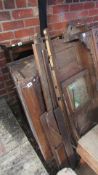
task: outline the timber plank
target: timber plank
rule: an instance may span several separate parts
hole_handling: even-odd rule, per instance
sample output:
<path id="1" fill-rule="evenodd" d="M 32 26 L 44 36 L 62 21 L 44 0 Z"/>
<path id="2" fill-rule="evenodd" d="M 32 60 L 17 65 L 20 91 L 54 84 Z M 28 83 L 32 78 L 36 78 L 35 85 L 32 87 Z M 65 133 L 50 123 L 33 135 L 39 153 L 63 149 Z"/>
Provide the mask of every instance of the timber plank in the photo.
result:
<path id="1" fill-rule="evenodd" d="M 34 82 L 32 81 L 31 80 L 32 84 L 29 88 L 25 85 L 25 86 L 21 88 L 22 96 L 23 94 L 24 102 L 26 103 L 29 115 L 31 119 L 33 128 L 33 132 L 39 146 L 41 151 L 42 152 L 45 159 L 47 160 L 51 158 L 51 153 L 48 143 L 47 145 L 47 141 L 42 127 L 40 119 L 41 113 L 41 108 L 39 108 L 40 104 L 39 103 L 39 99 L 38 101 L 37 95 L 34 89 Z"/>
<path id="2" fill-rule="evenodd" d="M 59 167 L 64 164 L 67 165 L 68 163 L 68 161 L 64 145 L 62 138 L 62 136 L 60 135 L 56 125 L 56 120 L 55 122 L 54 116 L 52 111 L 48 112 L 49 113 L 45 112 L 41 117 L 41 120 L 44 130 L 46 134 L 46 136 L 50 146 L 55 159 L 58 166 Z"/>
<path id="3" fill-rule="evenodd" d="M 38 72 L 41 80 L 42 88 L 44 96 L 47 109 L 47 111 L 50 111 L 52 108 L 52 102 L 50 97 L 50 93 L 47 80 L 46 73 L 44 65 L 43 57 L 42 52 L 41 46 L 42 42 L 41 44 L 37 38 L 36 36 L 36 41 L 34 42 L 33 47 L 35 58 L 35 60 Z"/>

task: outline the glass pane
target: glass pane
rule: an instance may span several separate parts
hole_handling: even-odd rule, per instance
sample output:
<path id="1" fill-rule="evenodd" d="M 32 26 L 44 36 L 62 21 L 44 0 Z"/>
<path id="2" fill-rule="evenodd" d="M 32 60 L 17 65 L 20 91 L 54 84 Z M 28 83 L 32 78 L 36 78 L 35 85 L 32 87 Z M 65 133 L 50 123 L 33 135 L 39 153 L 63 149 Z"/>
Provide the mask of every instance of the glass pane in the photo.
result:
<path id="1" fill-rule="evenodd" d="M 85 78 L 81 77 L 83 78 L 78 79 L 67 87 L 67 90 L 71 105 L 73 109 L 77 109 L 78 107 L 82 106 L 89 100 L 89 96 L 87 90 Z"/>

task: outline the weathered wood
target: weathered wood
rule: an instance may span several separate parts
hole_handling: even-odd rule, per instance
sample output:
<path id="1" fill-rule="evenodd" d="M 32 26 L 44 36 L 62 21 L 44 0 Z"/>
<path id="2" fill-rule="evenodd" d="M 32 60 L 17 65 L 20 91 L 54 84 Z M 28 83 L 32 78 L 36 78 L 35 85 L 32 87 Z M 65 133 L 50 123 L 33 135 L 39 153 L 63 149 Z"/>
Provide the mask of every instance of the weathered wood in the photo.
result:
<path id="1" fill-rule="evenodd" d="M 70 151 L 72 148 L 71 149 L 71 144 L 68 144 L 66 140 L 68 137 L 68 135 L 66 134 L 68 134 L 66 130 L 66 126 L 65 128 L 63 124 L 64 122 L 64 116 L 63 118 L 62 113 L 59 107 L 58 108 L 54 110 L 55 117 L 58 123 L 59 130 L 64 140 L 62 141 L 64 141 L 65 149 L 69 151 L 69 153 L 69 155 L 70 153 L 73 158 L 73 152 Z M 70 156 L 70 160 L 71 162 L 71 158 Z M 67 151 L 67 153 L 68 153 L 68 152 Z"/>
<path id="2" fill-rule="evenodd" d="M 52 111 L 57 107 L 57 104 L 55 94 L 52 83 L 51 79 L 52 78 L 48 76 L 50 75 L 48 64 L 49 64 L 45 49 L 44 45 L 40 38 L 39 39 L 37 35 L 35 38 L 35 41 L 33 47 L 34 52 L 35 56 L 36 63 L 40 78 L 41 78 L 42 87 L 45 100 L 46 106 L 47 107 L 46 109 L 47 113 L 46 113 L 41 116 L 41 120 L 50 146 L 53 154 L 57 163 L 58 166 L 62 165 L 62 163 L 66 162 L 66 155 L 64 145 L 62 139 L 62 137 L 59 132 L 57 124 L 55 120 L 55 117 Z M 60 149 L 59 147 L 60 144 Z"/>
<path id="3" fill-rule="evenodd" d="M 43 125 L 44 130 L 46 134 L 46 136 L 48 140 L 50 146 L 55 159 L 58 166 L 59 167 L 63 165 L 64 164 L 66 164 L 67 166 L 68 162 L 68 161 L 64 145 L 62 138 L 62 137 L 59 133 L 59 131 L 57 127 L 56 120 L 55 122 L 54 116 L 52 111 L 48 112 L 47 114 L 47 112 L 45 113 L 41 116 L 41 120 Z"/>
<path id="4" fill-rule="evenodd" d="M 87 134 L 82 137 L 78 142 L 77 152 L 84 161 L 94 170 L 97 175 L 98 173 L 98 125 L 96 126 L 90 130 Z"/>
<path id="5" fill-rule="evenodd" d="M 48 56 L 47 52 L 45 48 L 45 46 L 43 43 L 43 48 L 42 52 L 44 64 L 45 69 L 48 83 L 50 92 L 51 98 L 53 109 L 57 108 L 57 101 L 54 89 L 52 80 L 50 71 L 49 67 L 49 63 Z"/>
<path id="6" fill-rule="evenodd" d="M 43 100 L 41 87 L 38 76 L 37 75 L 36 67 L 35 65 L 34 58 L 32 58 L 32 56 L 14 62 L 9 65 L 10 71 L 18 92 L 19 97 L 23 106 L 25 113 L 29 123 L 30 127 L 35 138 L 46 161 L 53 157 L 52 156 L 47 140 L 44 132 L 42 126 L 40 119 L 40 115 L 45 111 L 45 108 Z M 20 74 L 20 70 L 21 72 L 23 74 Z"/>
<path id="7" fill-rule="evenodd" d="M 75 127 L 78 133 L 78 136 L 82 135 L 88 131 L 93 125 L 94 121 L 94 115 L 92 111 L 96 103 L 95 101 L 94 94 L 97 100 L 97 94 L 95 90 L 96 84 L 96 80 L 94 68 L 91 55 L 87 48 L 80 41 L 76 41 L 68 43 L 64 43 L 64 40 L 59 38 L 55 38 L 57 39 L 52 40 L 53 47 L 56 57 L 55 56 L 56 61 L 56 65 L 58 78 L 60 82 L 61 83 L 64 100 L 68 114 L 70 118 L 71 123 L 75 123 Z M 71 83 L 75 76 L 78 78 L 78 75 L 85 69 L 86 69 L 88 73 L 87 74 L 89 75 L 85 76 L 86 75 L 83 76 L 85 80 L 88 93 L 88 94 L 90 97 L 90 103 L 88 100 L 88 105 L 84 105 L 84 108 L 82 105 L 81 111 L 79 110 L 71 111 L 72 107 L 72 99 L 70 99 L 70 95 L 68 93 L 67 84 L 68 82 Z M 74 114 L 70 116 L 70 111 Z M 73 132 L 72 130 L 72 134 L 73 136 Z M 65 94 L 68 94 L 68 96 L 66 95 Z M 68 106 L 70 106 L 70 110 L 69 107 Z M 90 38 L 89 36 L 88 39 Z"/>
<path id="8" fill-rule="evenodd" d="M 36 40 L 33 45 L 34 54 L 35 56 L 35 60 L 37 67 L 38 72 L 41 80 L 42 88 L 44 96 L 47 109 L 47 111 L 50 111 L 52 108 L 52 102 L 50 97 L 50 93 L 47 80 L 46 73 L 44 66 L 44 63 L 42 53 L 41 44 L 43 44 L 39 42 L 39 38 L 37 38 L 38 36 L 36 38 Z"/>
<path id="9" fill-rule="evenodd" d="M 55 60 L 57 69 L 57 74 L 60 82 L 64 81 L 64 80 L 69 78 L 80 71 L 81 71 L 82 67 L 83 69 L 81 62 L 80 55 L 79 51 L 77 47 L 79 43 L 79 42 L 68 43 L 64 43 L 64 40 L 62 39 L 54 39 L 56 40 L 52 40 L 54 51 L 56 56 Z M 72 71 L 69 71 L 70 70 Z"/>
<path id="10" fill-rule="evenodd" d="M 93 42 L 92 45 L 93 48 L 91 49 L 94 49 L 94 53 L 95 53 L 93 58 L 95 69 L 97 82 L 98 84 L 98 42 L 97 44 L 98 40 L 98 29 L 93 29 L 92 32 L 92 38 L 93 36 L 92 41 Z"/>
<path id="11" fill-rule="evenodd" d="M 30 82 L 25 84 L 26 85 L 22 86 L 21 91 L 25 102 L 29 113 L 29 115 L 31 118 L 32 123 L 33 127 L 33 132 L 41 151 L 43 153 L 44 157 L 46 160 L 51 159 L 51 152 L 49 147 L 46 141 L 46 138 L 41 124 L 40 117 L 42 113 L 41 114 L 41 110 L 38 98 L 36 92 L 34 85 L 37 80 L 35 78 Z M 29 85 L 31 83 L 30 87 Z"/>
<path id="12" fill-rule="evenodd" d="M 85 37 L 82 39 L 84 43 L 85 43 L 90 52 L 92 58 L 93 64 L 93 66 L 95 70 L 94 71 L 95 77 L 96 81 L 95 79 L 96 83 L 95 81 L 96 88 L 98 91 L 98 49 L 97 45 L 98 35 L 98 28 L 92 28 L 92 29 L 85 33 Z"/>
<path id="13" fill-rule="evenodd" d="M 64 38 L 65 42 L 73 41 L 77 39 L 79 39 L 80 33 L 81 33 L 81 29 L 79 28 L 74 24 L 70 24 L 66 27 L 68 28 L 65 28 L 64 34 Z"/>
<path id="14" fill-rule="evenodd" d="M 85 69 L 76 74 L 71 77 L 63 82 L 62 83 L 62 87 L 64 94 L 65 100 L 68 106 L 68 107 L 67 109 L 69 114 L 74 112 L 76 115 L 76 111 L 82 112 L 80 111 L 83 110 L 83 106 L 84 106 L 88 103 L 89 105 L 91 98 L 91 92 L 89 74 L 87 69 Z M 85 105 L 79 105 L 81 106 L 76 109 L 75 108 L 73 103 L 74 103 L 70 97 L 68 90 L 68 86 L 72 84 L 73 83 L 74 83 L 80 79 L 83 78 L 84 78 L 85 84 L 85 88 L 87 88 L 83 90 L 85 91 L 86 89 L 87 93 L 88 94 L 86 94 L 88 98 L 88 100 L 83 104 Z M 76 89 L 79 91 L 81 89 Z M 85 96 L 84 99 L 86 98 Z M 78 93 L 80 92 L 76 92 Z"/>
<path id="15" fill-rule="evenodd" d="M 66 137 L 63 133 L 63 137 L 65 137 L 64 139 L 65 143 L 67 140 L 67 142 L 70 146 L 71 141 L 70 138 L 69 130 L 68 117 L 66 110 L 66 108 L 63 97 L 63 93 L 62 92 L 60 83 L 57 74 L 58 76 L 56 65 L 56 57 L 54 52 L 53 47 L 51 43 L 51 41 L 47 30 L 44 31 L 46 45 L 48 53 L 50 66 L 51 70 L 51 74 L 54 86 L 55 91 L 58 104 L 59 107 L 62 113 L 62 118 L 63 116 L 64 120 L 61 120 L 62 124 L 62 127 L 65 128 L 66 128 L 67 135 L 67 139 Z M 71 157 L 73 151 L 71 147 L 72 146 L 65 148 L 67 149 L 66 151 L 68 155 L 68 157 Z M 76 139 L 77 135 L 77 133 L 74 125 L 72 123 L 71 127 L 73 128 L 73 131 L 75 139 Z M 71 124 L 71 121 L 70 122 Z"/>
<path id="16" fill-rule="evenodd" d="M 64 110 L 64 103 L 62 103 L 62 99 L 63 99 L 61 90 L 60 83 L 57 76 L 58 75 L 56 65 L 56 58 L 53 48 L 49 35 L 47 29 L 44 31 L 46 45 L 48 53 L 50 66 L 51 70 L 51 74 L 55 90 L 56 95 L 58 102 L 59 105 L 62 111 Z"/>

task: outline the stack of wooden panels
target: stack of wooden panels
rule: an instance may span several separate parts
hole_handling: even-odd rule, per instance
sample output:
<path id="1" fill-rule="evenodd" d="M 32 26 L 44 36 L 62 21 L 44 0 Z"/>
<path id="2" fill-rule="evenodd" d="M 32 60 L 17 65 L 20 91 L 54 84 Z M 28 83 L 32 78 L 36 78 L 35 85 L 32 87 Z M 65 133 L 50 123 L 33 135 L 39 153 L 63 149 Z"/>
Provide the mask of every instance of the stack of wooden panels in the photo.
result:
<path id="1" fill-rule="evenodd" d="M 48 40 L 45 38 L 47 42 L 47 49 L 48 47 L 47 51 L 43 42 L 39 36 L 37 36 L 36 35 L 35 40 L 33 47 L 35 59 L 36 64 L 38 72 L 40 77 L 42 88 L 46 106 L 46 111 L 41 117 L 42 124 L 45 132 L 46 134 L 47 139 L 50 146 L 55 159 L 58 166 L 60 166 L 63 164 L 68 165 L 66 164 L 70 164 L 71 167 L 73 165 L 74 153 L 72 148 L 70 136 L 69 127 L 68 121 L 65 122 L 66 115 L 66 111 L 62 97 L 61 89 L 57 78 L 56 66 L 55 61 L 52 54 L 53 54 L 51 51 L 52 46 L 51 48 L 50 38 L 47 38 L 50 40 Z M 51 58 L 50 62 L 51 64 L 49 67 L 49 60 L 51 54 Z M 49 37 L 49 35 L 46 36 Z M 50 53 L 47 52 L 50 51 Z"/>
<path id="2" fill-rule="evenodd" d="M 32 56 L 19 61 L 14 62 L 9 65 L 11 73 L 15 83 L 20 98 L 33 133 L 35 138 L 46 161 L 53 159 L 55 160 L 58 167 L 68 165 L 71 167 L 74 167 L 77 160 L 76 151 L 75 149 L 77 145 L 79 138 L 89 130 L 92 126 L 96 124 L 94 120 L 94 115 L 98 108 L 95 98 L 98 100 L 98 95 L 94 96 L 96 90 L 95 89 L 96 81 L 93 67 L 94 67 L 91 55 L 85 47 L 80 41 L 76 41 L 65 43 L 63 38 L 56 38 L 51 41 L 49 34 L 47 30 L 44 31 L 45 39 L 45 44 L 42 39 L 38 34 L 37 36 L 36 34 L 33 46 L 34 58 Z"/>
<path id="3" fill-rule="evenodd" d="M 68 43 L 64 43 L 64 39 L 57 38 L 51 41 L 49 34 L 47 30 L 44 31 L 45 39 L 45 47 L 43 42 L 39 36 L 36 36 L 33 47 L 37 69 L 40 77 L 44 97 L 46 105 L 46 113 L 41 117 L 44 129 L 46 133 L 47 139 L 48 141 L 55 159 L 57 159 L 59 164 L 62 164 L 62 160 L 67 158 L 61 159 L 59 152 L 56 149 L 56 147 L 60 148 L 60 142 L 59 142 L 57 147 L 57 142 L 53 142 L 56 137 L 58 142 L 60 136 L 63 143 L 63 147 L 61 147 L 60 154 L 62 151 L 64 156 L 64 148 L 66 153 L 65 157 L 69 158 L 68 159 L 68 163 L 72 166 L 72 155 L 74 155 L 74 151 L 73 149 L 77 144 L 78 139 L 90 129 L 95 123 L 93 119 L 94 115 L 93 111 L 96 111 L 98 107 L 96 107 L 94 92 L 95 84 L 95 80 L 93 66 L 92 58 L 90 54 L 83 44 L 79 41 Z M 50 78 L 53 81 L 50 84 Z M 54 98 L 51 94 L 55 94 Z M 56 132 L 58 127 L 58 133 Z M 52 86 L 52 93 L 51 92 L 51 88 Z M 96 98 L 98 99 L 98 95 Z M 54 133 L 52 129 L 54 129 Z M 56 136 L 59 135 L 59 137 Z M 48 132 L 47 130 L 48 127 Z M 49 95 L 50 92 L 50 96 Z"/>

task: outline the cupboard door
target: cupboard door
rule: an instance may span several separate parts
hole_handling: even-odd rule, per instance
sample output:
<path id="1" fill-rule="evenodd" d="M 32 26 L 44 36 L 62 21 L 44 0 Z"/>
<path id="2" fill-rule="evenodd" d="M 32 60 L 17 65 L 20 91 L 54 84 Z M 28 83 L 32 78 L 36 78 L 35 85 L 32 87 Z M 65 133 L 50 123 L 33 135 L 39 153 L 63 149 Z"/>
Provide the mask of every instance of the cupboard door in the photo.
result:
<path id="1" fill-rule="evenodd" d="M 34 58 L 32 55 L 30 56 L 17 61 L 12 62 L 9 66 L 11 74 L 13 78 L 17 91 L 23 107 L 25 113 L 30 127 L 33 134 L 37 142 L 43 156 L 46 161 L 50 160 L 53 156 L 50 150 L 50 148 L 45 135 L 41 122 L 40 117 L 45 111 L 45 106 L 42 91 L 40 81 L 37 73 L 35 63 Z"/>
<path id="2" fill-rule="evenodd" d="M 54 49 L 56 57 L 56 65 L 58 72 L 58 77 L 60 82 L 65 81 L 63 80 L 67 79 L 73 75 L 79 72 L 82 68 L 82 64 L 79 53 L 78 49 L 77 45 L 78 47 L 78 42 L 68 43 L 64 43 L 63 39 L 61 39 L 53 41 Z"/>

